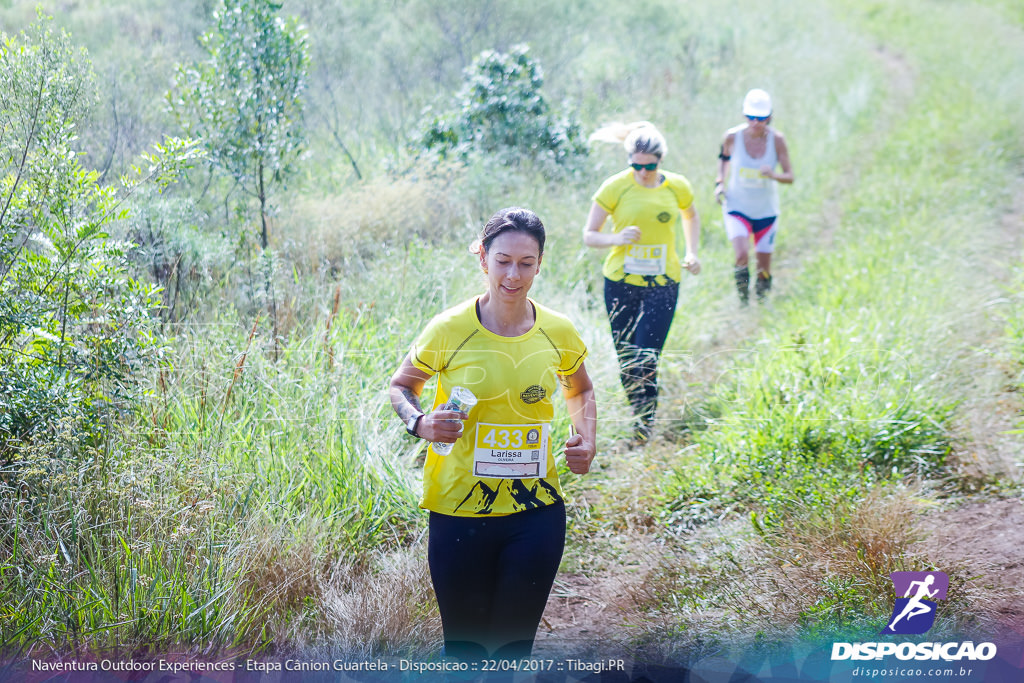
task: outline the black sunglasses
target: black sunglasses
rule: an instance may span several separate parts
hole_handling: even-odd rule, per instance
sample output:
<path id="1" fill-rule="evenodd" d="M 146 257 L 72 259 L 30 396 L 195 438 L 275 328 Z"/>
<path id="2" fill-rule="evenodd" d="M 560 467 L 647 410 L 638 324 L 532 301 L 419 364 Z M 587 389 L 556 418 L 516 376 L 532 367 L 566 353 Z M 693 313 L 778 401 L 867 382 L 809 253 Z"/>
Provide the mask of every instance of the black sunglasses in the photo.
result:
<path id="1" fill-rule="evenodd" d="M 660 162 L 656 162 L 652 163 L 645 164 L 635 163 L 631 163 L 630 165 L 634 170 L 639 171 L 641 170 L 652 171 L 656 170 L 658 167 Z"/>

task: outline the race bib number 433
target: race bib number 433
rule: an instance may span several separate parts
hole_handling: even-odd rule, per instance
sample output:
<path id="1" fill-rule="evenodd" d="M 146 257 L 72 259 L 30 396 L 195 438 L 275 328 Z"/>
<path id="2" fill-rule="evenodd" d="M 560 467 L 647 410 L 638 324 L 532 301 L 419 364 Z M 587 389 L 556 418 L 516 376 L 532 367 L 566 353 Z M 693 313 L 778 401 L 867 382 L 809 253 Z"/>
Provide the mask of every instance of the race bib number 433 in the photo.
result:
<path id="1" fill-rule="evenodd" d="M 540 478 L 546 474 L 548 445 L 548 423 L 522 424 L 500 424 L 478 423 L 475 436 L 473 472 L 475 476 L 489 478 Z"/>

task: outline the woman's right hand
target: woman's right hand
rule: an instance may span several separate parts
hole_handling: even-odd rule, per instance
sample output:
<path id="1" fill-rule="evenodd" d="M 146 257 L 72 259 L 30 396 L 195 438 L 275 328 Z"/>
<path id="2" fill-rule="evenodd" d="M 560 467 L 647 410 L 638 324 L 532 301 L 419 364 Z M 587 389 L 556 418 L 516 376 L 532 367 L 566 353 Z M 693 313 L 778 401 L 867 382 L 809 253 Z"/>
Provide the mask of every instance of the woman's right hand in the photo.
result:
<path id="1" fill-rule="evenodd" d="M 464 421 L 469 417 L 466 413 L 455 410 L 437 410 L 423 415 L 416 429 L 416 435 L 427 441 L 441 443 L 454 443 L 463 435 Z"/>
<path id="2" fill-rule="evenodd" d="M 639 227 L 635 226 L 627 226 L 617 234 L 617 244 L 621 246 L 637 243 L 641 238 L 642 233 Z"/>

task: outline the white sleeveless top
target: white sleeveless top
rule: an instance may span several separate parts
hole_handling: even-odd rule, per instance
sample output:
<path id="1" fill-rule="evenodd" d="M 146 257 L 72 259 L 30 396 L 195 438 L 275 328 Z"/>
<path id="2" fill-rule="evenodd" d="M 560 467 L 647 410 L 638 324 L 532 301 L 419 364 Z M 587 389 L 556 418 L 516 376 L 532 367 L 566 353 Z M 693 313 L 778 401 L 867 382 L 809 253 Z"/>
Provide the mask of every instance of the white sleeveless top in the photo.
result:
<path id="1" fill-rule="evenodd" d="M 776 181 L 761 176 L 760 169 L 765 166 L 774 169 L 778 162 L 773 130 L 768 129 L 765 154 L 761 157 L 753 159 L 745 149 L 743 132 L 748 127 L 744 123 L 729 131 L 735 135 L 730 162 L 729 178 L 725 194 L 725 212 L 737 211 L 752 219 L 765 218 L 779 216 L 779 206 L 777 186 Z"/>

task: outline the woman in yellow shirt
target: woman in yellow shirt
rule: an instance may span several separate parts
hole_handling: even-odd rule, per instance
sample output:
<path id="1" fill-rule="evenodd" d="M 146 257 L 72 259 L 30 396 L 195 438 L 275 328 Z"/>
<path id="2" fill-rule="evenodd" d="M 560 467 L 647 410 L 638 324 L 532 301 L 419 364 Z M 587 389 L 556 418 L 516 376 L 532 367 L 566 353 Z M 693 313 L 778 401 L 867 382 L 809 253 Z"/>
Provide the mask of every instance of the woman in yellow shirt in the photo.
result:
<path id="1" fill-rule="evenodd" d="M 591 140 L 622 143 L 628 155 L 629 167 L 607 179 L 595 194 L 583 233 L 584 244 L 594 248 L 611 248 L 603 263 L 605 303 L 620 367 L 620 378 L 636 419 L 635 440 L 645 442 L 649 439 L 657 405 L 657 365 L 675 313 L 682 268 L 696 275 L 701 267 L 697 256 L 700 228 L 699 217 L 693 205 L 693 193 L 689 182 L 682 176 L 660 168 L 661 162 L 667 151 L 667 143 L 659 131 L 647 121 L 629 124 L 611 124 L 600 129 L 591 136 Z M 681 226 L 685 243 L 685 254 L 681 264 L 676 248 L 677 234 Z M 612 222 L 610 231 L 602 232 L 609 216 Z"/>
<path id="2" fill-rule="evenodd" d="M 542 262 L 545 237 L 544 225 L 532 211 L 515 207 L 498 211 L 487 223 L 474 249 L 487 282 L 486 292 L 437 315 L 419 336 L 389 383 L 391 403 L 411 434 L 434 443 L 454 445 L 446 456 L 430 445 L 425 463 L 422 507 L 430 510 L 428 561 L 442 620 L 446 655 L 471 660 L 492 657 L 513 659 L 528 656 L 564 549 L 565 510 L 552 448 L 553 397 L 561 389 L 575 431 L 560 448 L 572 473 L 587 474 L 595 454 L 596 410 L 593 387 L 585 367 L 586 348 L 570 320 L 527 297 Z M 467 414 L 444 406 L 456 385 L 470 390 L 478 401 Z M 418 401 L 425 383 L 436 374 L 439 381 L 432 410 L 425 413 Z"/>

